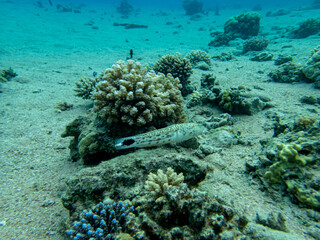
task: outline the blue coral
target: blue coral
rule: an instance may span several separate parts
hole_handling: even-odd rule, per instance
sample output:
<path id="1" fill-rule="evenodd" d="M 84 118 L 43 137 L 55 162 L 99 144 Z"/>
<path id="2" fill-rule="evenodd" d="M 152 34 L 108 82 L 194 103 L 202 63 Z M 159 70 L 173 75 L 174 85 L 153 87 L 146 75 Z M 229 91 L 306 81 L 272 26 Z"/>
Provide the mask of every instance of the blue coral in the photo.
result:
<path id="1" fill-rule="evenodd" d="M 75 221 L 71 227 L 71 229 L 66 231 L 66 234 L 70 236 L 71 239 L 76 240 L 113 240 L 117 239 L 116 234 L 126 229 L 128 224 L 129 214 L 134 211 L 134 207 L 125 203 L 125 204 L 121 201 L 117 202 L 119 203 L 115 203 L 106 205 L 102 203 L 97 204 L 93 209 L 85 210 L 80 214 L 80 221 Z"/>

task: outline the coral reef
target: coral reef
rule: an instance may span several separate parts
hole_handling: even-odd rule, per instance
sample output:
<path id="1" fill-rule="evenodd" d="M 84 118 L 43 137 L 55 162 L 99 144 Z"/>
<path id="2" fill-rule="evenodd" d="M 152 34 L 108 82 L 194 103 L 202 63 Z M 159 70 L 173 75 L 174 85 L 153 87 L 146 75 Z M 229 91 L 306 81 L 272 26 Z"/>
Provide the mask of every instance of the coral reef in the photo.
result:
<path id="1" fill-rule="evenodd" d="M 153 67 L 154 70 L 158 73 L 162 73 L 168 76 L 169 72 L 174 78 L 179 78 L 181 85 L 182 83 L 182 87 L 181 91 L 183 96 L 185 96 L 190 93 L 191 93 L 193 89 L 191 87 L 188 81 L 188 79 L 192 73 L 192 66 L 188 58 L 182 58 L 178 55 L 165 55 L 159 59 Z"/>
<path id="2" fill-rule="evenodd" d="M 205 104 L 207 103 L 215 105 L 218 103 L 218 97 L 221 91 L 221 89 L 215 85 L 216 78 L 213 74 L 209 73 L 206 73 L 201 75 L 201 79 L 200 80 L 201 86 L 199 90 L 195 91 L 191 94 L 190 95 L 187 102 L 187 106 L 188 108 L 193 107 L 197 105 Z"/>
<path id="3" fill-rule="evenodd" d="M 257 36 L 259 32 L 260 28 L 260 14 L 255 12 L 249 12 L 245 13 L 232 17 L 224 23 L 224 32 L 214 32 L 210 34 L 215 38 L 209 43 L 209 46 L 219 47 L 220 46 L 226 45 L 232 40 L 238 38 L 247 39 L 253 36 Z"/>
<path id="4" fill-rule="evenodd" d="M 279 54 L 278 58 L 274 60 L 275 65 L 281 65 L 285 63 L 290 62 L 293 60 L 293 57 L 289 55 L 287 55 Z"/>
<path id="5" fill-rule="evenodd" d="M 302 146 L 297 144 L 292 143 L 290 144 L 278 144 L 277 146 L 278 150 L 277 154 L 279 160 L 270 166 L 268 171 L 265 172 L 265 178 L 272 183 L 277 183 L 281 181 L 284 174 L 289 169 L 295 168 L 298 166 L 304 166 L 308 163 L 312 161 L 312 159 L 306 156 L 300 155 L 298 152 L 302 150 Z"/>
<path id="6" fill-rule="evenodd" d="M 182 4 L 183 7 L 186 13 L 186 15 L 194 15 L 199 13 L 203 13 L 203 3 L 202 1 L 194 0 L 184 0 Z"/>
<path id="7" fill-rule="evenodd" d="M 120 4 L 116 9 L 117 13 L 119 13 L 122 17 L 123 18 L 128 18 L 128 17 L 133 11 L 134 10 L 132 5 L 126 0 L 122 0 L 120 3 Z"/>
<path id="8" fill-rule="evenodd" d="M 114 240 L 118 239 L 119 233 L 130 233 L 137 239 L 143 239 L 143 233 L 138 231 L 134 222 L 134 208 L 128 200 L 124 202 L 121 201 L 117 202 L 110 202 L 109 204 L 105 204 L 101 202 L 91 209 L 87 210 L 83 210 L 79 217 L 77 221 L 73 222 L 70 229 L 65 232 L 70 238 L 75 239 L 103 239 Z"/>
<path id="9" fill-rule="evenodd" d="M 274 138 L 262 141 L 262 145 L 263 149 L 254 171 L 262 178 L 264 183 L 270 190 L 279 191 L 284 191 L 292 196 L 293 202 L 316 210 L 320 210 L 320 193 L 319 174 L 320 166 L 319 162 L 320 156 L 320 122 L 317 120 L 318 116 L 309 116 L 299 115 L 292 123 L 291 119 L 287 120 L 281 118 L 276 114 L 272 117 L 274 120 Z"/>
<path id="10" fill-rule="evenodd" d="M 213 40 L 209 42 L 208 46 L 214 47 L 218 47 L 228 45 L 228 44 L 232 39 L 233 41 L 233 36 L 230 34 L 226 34 L 222 32 L 211 32 L 213 33 L 209 34 L 215 38 Z"/>
<path id="11" fill-rule="evenodd" d="M 289 32 L 289 36 L 292 38 L 296 38 L 299 39 L 308 37 L 309 36 L 314 35 L 320 32 L 320 20 L 316 18 L 311 18 L 299 23 L 299 27 L 295 27 Z"/>
<path id="12" fill-rule="evenodd" d="M 184 178 L 184 177 L 182 173 L 178 174 L 170 167 L 168 167 L 166 173 L 165 173 L 160 169 L 158 169 L 157 174 L 151 173 L 148 175 L 148 179 L 145 183 L 145 189 L 148 193 L 149 196 L 154 200 L 162 201 L 161 200 L 161 198 L 163 198 L 165 194 L 170 188 L 174 187 L 178 187 L 183 184 Z"/>
<path id="13" fill-rule="evenodd" d="M 130 60 L 126 62 L 120 60 L 110 68 L 106 70 L 103 80 L 96 85 L 97 91 L 93 96 L 95 107 L 95 111 L 100 113 L 111 123 L 141 126 L 148 124 L 153 125 L 159 125 L 159 122 L 166 122 L 180 123 L 186 121 L 186 116 L 183 109 L 183 99 L 180 90 L 181 85 L 178 78 L 174 78 L 169 73 L 167 77 L 162 73 L 156 73 L 153 71 L 147 72 L 147 69 L 141 67 L 140 63 Z M 177 74 L 187 74 L 180 69 L 181 65 L 171 66 L 171 69 L 180 70 Z M 161 70 L 163 66 L 159 63 L 157 69 Z M 178 63 L 184 63 L 183 61 Z"/>
<path id="14" fill-rule="evenodd" d="M 219 107 L 223 110 L 229 113 L 238 114 L 243 114 L 252 115 L 257 112 L 264 110 L 264 109 L 272 107 L 272 104 L 269 103 L 270 99 L 268 97 L 252 93 L 247 89 L 241 88 L 243 87 L 238 87 L 238 88 L 227 90 L 221 92 L 218 97 L 219 103 Z"/>
<path id="15" fill-rule="evenodd" d="M 93 94 L 96 89 L 96 87 L 97 83 L 103 80 L 103 73 L 100 74 L 93 78 L 82 78 L 77 82 L 75 82 L 76 86 L 77 87 L 73 90 L 76 92 L 75 96 L 82 97 L 80 98 L 87 99 L 92 99 Z"/>
<path id="16" fill-rule="evenodd" d="M 231 208 L 224 209 L 221 205 L 211 202 L 206 193 L 195 189 L 190 189 L 183 181 L 183 174 L 176 174 L 170 167 L 165 174 L 161 169 L 157 174 L 150 173 L 145 184 L 145 188 L 146 192 L 144 196 L 135 198 L 133 202 L 140 213 L 140 217 L 142 220 L 143 229 L 150 229 L 149 233 L 152 239 L 218 239 L 220 234 L 227 226 L 231 227 L 230 222 L 234 216 L 234 214 Z"/>
<path id="17" fill-rule="evenodd" d="M 232 208 L 217 200 L 209 198 L 206 192 L 201 191 L 196 188 L 190 188 L 184 183 L 185 173 L 191 174 L 190 167 L 185 169 L 187 172 L 177 174 L 171 167 L 168 167 L 166 173 L 159 168 L 156 175 L 151 168 L 147 179 L 140 177 L 146 175 L 140 173 L 133 183 L 132 179 L 127 183 L 125 188 L 133 189 L 132 184 L 139 185 L 140 190 L 136 189 L 130 192 L 136 195 L 131 200 L 117 201 L 111 200 L 108 196 L 113 190 L 104 186 L 105 195 L 103 203 L 99 203 L 94 207 L 89 210 L 80 210 L 84 206 L 74 203 L 68 206 L 71 212 L 71 219 L 77 219 L 72 225 L 70 230 L 65 232 L 74 239 L 82 238 L 85 239 L 93 238 L 102 239 L 118 239 L 124 236 L 128 239 L 160 240 L 163 239 L 191 239 L 216 240 L 221 239 L 230 232 L 235 236 L 241 236 L 241 230 L 246 226 L 247 221 L 244 217 L 240 217 Z M 101 170 L 106 171 L 106 166 L 100 170 L 90 171 L 89 177 L 101 178 Z M 96 181 L 89 181 L 89 186 L 82 182 L 80 184 L 88 190 L 96 185 L 104 184 Z M 84 195 L 88 199 L 97 198 L 92 191 L 85 191 Z M 128 189 L 118 188 L 118 196 L 128 195 Z M 132 168 L 133 172 L 127 171 L 131 176 L 137 174 L 133 171 L 141 170 L 145 173 L 146 168 L 139 167 L 138 169 Z M 105 175 L 105 180 L 111 183 L 111 179 L 117 173 L 114 171 L 109 175 Z M 121 184 L 125 183 L 125 179 L 120 178 L 116 183 Z M 88 205 L 89 201 L 92 206 L 92 201 L 86 200 L 83 205 Z M 196 173 L 196 169 L 194 169 L 192 174 Z M 82 179 L 87 183 L 88 179 Z M 124 162 L 120 160 L 120 165 Z M 157 167 L 154 164 L 152 168 Z M 143 179 L 146 180 L 143 185 Z M 66 183 L 70 186 L 70 182 Z M 76 213 L 72 211 L 76 209 Z"/>
<path id="18" fill-rule="evenodd" d="M 3 82 L 1 83 L 9 81 L 13 78 L 17 76 L 17 75 L 10 66 L 7 70 L 1 70 L 0 77 L 0 83 Z"/>
<path id="19" fill-rule="evenodd" d="M 62 198 L 63 205 L 70 211 L 71 216 L 79 216 L 83 209 L 89 208 L 99 202 L 104 198 L 109 197 L 115 199 L 133 199 L 142 191 L 149 172 L 155 172 L 159 169 L 166 170 L 169 166 L 177 172 L 182 172 L 184 176 L 184 181 L 190 186 L 194 186 L 205 178 L 207 170 L 206 164 L 200 164 L 196 161 L 196 157 L 178 153 L 173 149 L 151 149 L 147 152 L 143 151 L 139 151 L 116 157 L 108 161 L 105 161 L 96 166 L 83 169 L 67 180 L 63 193 Z"/>
<path id="20" fill-rule="evenodd" d="M 320 88 L 320 52 L 318 49 L 320 48 L 317 48 L 313 53 L 312 55 L 308 60 L 303 66 L 301 69 L 304 75 L 310 82 L 314 82 L 314 84 L 316 88 Z"/>
<path id="21" fill-rule="evenodd" d="M 235 16 L 232 17 L 225 23 L 224 28 L 224 34 L 231 35 L 232 35 L 232 39 L 238 38 L 246 39 L 252 36 L 257 36 L 259 32 L 260 26 L 260 14 L 255 12 L 247 12 L 249 13 L 245 13 Z"/>
<path id="22" fill-rule="evenodd" d="M 268 45 L 268 40 L 266 38 L 262 37 L 253 37 L 247 40 L 243 43 L 243 53 L 246 53 L 250 51 L 261 51 L 265 49 Z"/>
<path id="23" fill-rule="evenodd" d="M 209 54 L 203 51 L 199 50 L 194 50 L 187 54 L 186 56 L 187 60 L 188 58 L 190 62 L 193 66 L 197 64 L 202 61 L 208 64 L 209 65 L 211 65 L 211 61 L 210 56 Z"/>
<path id="24" fill-rule="evenodd" d="M 299 82 L 304 80 L 305 78 L 301 70 L 301 66 L 298 65 L 292 62 L 288 62 L 281 65 L 275 70 L 270 72 L 269 75 L 269 76 L 272 80 L 276 82 L 287 83 Z"/>
<path id="25" fill-rule="evenodd" d="M 73 137 L 70 142 L 69 148 L 71 160 L 76 161 L 81 159 L 84 164 L 95 164 L 103 160 L 109 159 L 116 156 L 114 145 L 114 138 L 113 134 L 120 131 L 115 129 L 111 126 L 110 127 L 104 118 L 98 117 L 94 114 L 91 113 L 86 116 L 81 116 L 77 118 L 67 125 L 62 137 Z"/>

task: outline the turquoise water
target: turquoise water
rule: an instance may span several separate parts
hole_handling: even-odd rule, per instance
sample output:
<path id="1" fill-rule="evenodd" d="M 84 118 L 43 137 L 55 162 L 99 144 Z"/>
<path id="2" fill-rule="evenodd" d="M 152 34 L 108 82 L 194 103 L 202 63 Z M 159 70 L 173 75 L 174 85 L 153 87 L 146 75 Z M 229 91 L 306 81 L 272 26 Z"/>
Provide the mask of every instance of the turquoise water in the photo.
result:
<path id="1" fill-rule="evenodd" d="M 188 239 L 188 231 L 198 239 L 205 229 L 215 233 L 204 239 L 319 239 L 319 103 L 319 82 L 317 62 L 310 63 L 310 57 L 319 53 L 319 26 L 305 37 L 292 33 L 308 18 L 317 23 L 320 11 L 319 1 L 240 1 L 204 0 L 200 13 L 187 16 L 182 1 L 129 1 L 129 12 L 119 10 L 121 1 L 73 1 L 41 0 L 37 1 L 3 0 L 0 4 L 0 171 L 0 239 L 70 239 L 73 223 L 81 220 L 83 209 L 97 209 L 100 215 L 103 209 L 121 209 L 127 198 L 132 202 L 124 208 L 134 214 L 139 230 L 148 232 L 139 219 L 139 210 L 158 224 L 151 232 L 159 228 L 162 232 L 153 235 L 149 232 L 144 239 L 168 239 L 179 232 L 185 226 L 183 236 Z M 189 122 L 204 124 L 210 131 L 193 141 L 150 148 L 141 148 L 119 151 L 113 150 L 113 140 L 155 130 L 177 122 L 170 118 L 151 121 L 144 126 L 114 122 L 110 125 L 93 109 L 97 104 L 93 100 L 75 96 L 76 82 L 85 79 L 92 81 L 119 61 L 134 60 L 140 70 L 138 62 L 149 71 L 155 69 L 155 63 L 165 55 L 186 58 L 194 50 L 205 53 L 209 60 L 194 64 L 188 78 L 190 90 L 186 89 L 182 98 L 179 88 L 171 98 L 184 106 L 173 112 Z M 177 206 L 164 214 L 168 214 L 169 224 L 162 224 L 167 220 L 155 210 L 167 205 L 152 200 L 155 194 L 143 195 L 153 187 L 147 179 L 154 181 L 172 168 L 178 174 L 184 174 L 184 179 L 172 173 L 178 183 L 169 195 L 176 191 L 200 205 L 188 204 L 188 219 Z M 234 34 L 227 44 L 216 45 L 228 19 L 254 11 L 261 17 L 257 39 Z M 268 168 L 284 158 L 285 153 L 293 165 L 277 164 L 285 168 L 277 179 Z M 248 39 L 262 41 L 263 48 L 244 51 Z M 289 70 L 275 62 L 288 58 Z M 178 220 L 171 221 L 171 213 L 177 210 Z M 311 73 L 301 69 L 314 64 Z M 139 239 L 136 233 L 131 233 L 131 239 Z M 170 89 L 156 96 L 167 96 Z M 10 77 L 6 74 L 12 70 L 15 74 Z M 176 136 L 186 139 L 180 131 Z M 187 133 L 193 136 L 192 129 L 187 129 Z M 215 210 L 207 211 L 209 205 Z M 268 55 L 267 61 L 260 59 Z M 198 209 L 202 214 L 196 215 Z"/>

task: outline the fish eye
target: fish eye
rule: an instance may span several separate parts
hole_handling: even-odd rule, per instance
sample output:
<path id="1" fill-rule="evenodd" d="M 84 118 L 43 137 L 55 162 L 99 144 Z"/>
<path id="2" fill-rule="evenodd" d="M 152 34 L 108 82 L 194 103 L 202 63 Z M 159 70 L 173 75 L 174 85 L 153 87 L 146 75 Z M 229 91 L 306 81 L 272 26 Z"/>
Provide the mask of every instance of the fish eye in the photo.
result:
<path id="1" fill-rule="evenodd" d="M 131 145 L 136 141 L 132 139 L 127 139 L 123 141 L 122 145 L 130 146 Z"/>

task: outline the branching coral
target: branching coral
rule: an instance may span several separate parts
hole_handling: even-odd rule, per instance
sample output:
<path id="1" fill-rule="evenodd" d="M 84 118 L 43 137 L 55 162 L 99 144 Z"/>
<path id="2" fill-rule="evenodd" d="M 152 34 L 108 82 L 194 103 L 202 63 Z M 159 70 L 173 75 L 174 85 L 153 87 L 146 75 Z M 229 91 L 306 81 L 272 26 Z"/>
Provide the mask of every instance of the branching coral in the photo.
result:
<path id="1" fill-rule="evenodd" d="M 142 68 L 140 63 L 130 60 L 126 62 L 120 60 L 110 68 L 106 70 L 103 80 L 97 86 L 97 92 L 93 95 L 95 107 L 95 111 L 99 112 L 107 119 L 109 123 L 125 123 L 123 124 L 142 126 L 149 123 L 156 124 L 162 121 L 170 121 L 174 123 L 180 123 L 186 121 L 186 116 L 183 107 L 183 99 L 180 90 L 181 86 L 178 78 L 174 78 L 168 74 L 167 77 L 161 73 L 156 74 L 154 71 L 147 72 L 147 68 Z"/>
<path id="2" fill-rule="evenodd" d="M 193 50 L 193 51 L 186 55 L 187 60 L 188 58 L 189 60 L 192 65 L 196 65 L 198 63 L 202 61 L 208 63 L 206 64 L 211 65 L 211 61 L 210 56 L 209 54 L 203 51 L 199 50 Z"/>
<path id="3" fill-rule="evenodd" d="M 166 174 L 162 170 L 158 170 L 157 174 L 150 173 L 145 185 L 146 194 L 140 198 L 134 199 L 139 216 L 142 221 L 143 229 L 150 229 L 152 232 L 152 239 L 216 239 L 220 238 L 219 234 L 223 231 L 224 228 L 231 227 L 228 222 L 233 218 L 234 214 L 230 208 L 225 208 L 213 201 L 209 200 L 206 192 L 199 191 L 198 189 L 189 189 L 188 185 L 183 183 L 184 175 L 175 173 L 172 168 L 168 168 Z"/>
<path id="4" fill-rule="evenodd" d="M 77 82 L 75 82 L 76 86 L 77 87 L 73 90 L 77 93 L 75 95 L 84 99 L 91 99 L 94 92 L 96 88 L 97 83 L 103 80 L 103 78 L 102 80 L 103 74 L 101 74 L 93 78 L 82 78 Z"/>
<path id="5" fill-rule="evenodd" d="M 182 95 L 186 95 L 192 92 L 189 85 L 188 80 L 193 71 L 192 72 L 192 67 L 190 61 L 186 58 L 181 58 L 180 56 L 176 55 L 165 55 L 157 61 L 153 68 L 156 72 L 158 72 L 162 73 L 166 75 L 170 73 L 174 78 L 178 77 L 182 85 Z"/>
<path id="6" fill-rule="evenodd" d="M 71 229 L 66 231 L 66 234 L 70 236 L 73 239 L 101 239 L 114 240 L 119 239 L 118 236 L 119 233 L 130 233 L 137 237 L 139 236 L 143 238 L 140 234 L 138 230 L 133 223 L 135 215 L 133 214 L 134 208 L 129 201 L 124 202 L 120 201 L 118 203 L 104 204 L 101 202 L 94 207 L 93 209 L 85 210 L 80 214 L 78 221 L 75 221 L 71 227 Z"/>
<path id="7" fill-rule="evenodd" d="M 169 188 L 173 186 L 179 186 L 183 183 L 184 177 L 182 173 L 178 174 L 174 172 L 174 171 L 170 166 L 167 170 L 166 175 L 160 168 L 157 172 L 157 174 L 150 173 L 148 176 L 148 179 L 145 184 L 145 188 L 154 199 L 159 199 L 159 197 L 163 197 L 165 193 L 168 189 Z"/>

